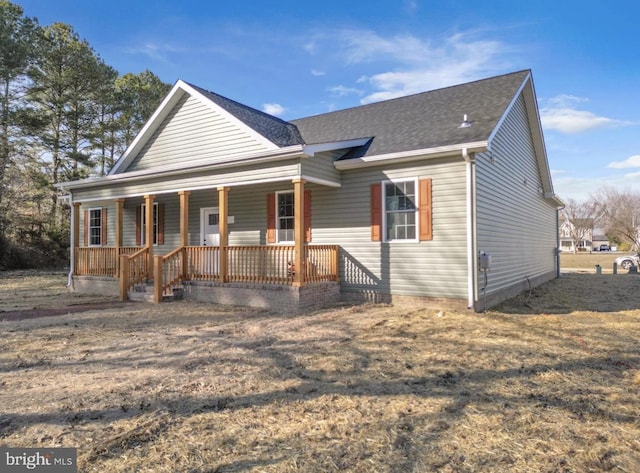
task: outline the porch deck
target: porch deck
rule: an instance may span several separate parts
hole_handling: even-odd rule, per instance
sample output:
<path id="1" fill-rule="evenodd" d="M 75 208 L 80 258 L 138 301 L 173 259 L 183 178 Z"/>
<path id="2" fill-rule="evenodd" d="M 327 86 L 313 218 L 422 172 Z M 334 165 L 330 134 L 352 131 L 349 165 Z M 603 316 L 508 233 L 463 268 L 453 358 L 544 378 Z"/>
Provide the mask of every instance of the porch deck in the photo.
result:
<path id="1" fill-rule="evenodd" d="M 74 276 L 100 276 L 120 279 L 120 295 L 123 300 L 128 298 L 128 293 L 135 284 L 147 279 L 154 279 L 155 298 L 158 303 L 165 294 L 171 293 L 173 287 L 179 286 L 188 281 L 206 281 L 220 283 L 240 283 L 274 285 L 293 285 L 298 270 L 295 266 L 295 245 L 275 245 L 273 246 L 232 246 L 228 247 L 208 246 L 188 246 L 180 247 L 168 254 L 155 256 L 153 263 L 148 256 L 148 249 L 143 247 L 82 247 L 76 248 L 74 263 Z M 338 256 L 339 250 L 337 245 L 309 245 L 304 247 L 303 266 L 298 280 L 304 285 L 339 280 L 338 271 Z"/>

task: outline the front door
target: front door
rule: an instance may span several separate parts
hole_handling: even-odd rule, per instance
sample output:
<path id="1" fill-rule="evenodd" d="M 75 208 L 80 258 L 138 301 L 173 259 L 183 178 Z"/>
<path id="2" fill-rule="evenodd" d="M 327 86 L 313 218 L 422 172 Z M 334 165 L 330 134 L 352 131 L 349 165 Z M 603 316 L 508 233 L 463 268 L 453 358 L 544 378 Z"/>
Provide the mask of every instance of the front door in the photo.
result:
<path id="1" fill-rule="evenodd" d="M 218 208 L 201 208 L 201 245 L 208 247 L 216 247 L 201 252 L 200 271 L 203 275 L 218 276 L 219 266 L 219 213 Z"/>
<path id="2" fill-rule="evenodd" d="M 201 211 L 201 246 L 219 246 L 219 213 L 218 208 L 203 208 Z"/>

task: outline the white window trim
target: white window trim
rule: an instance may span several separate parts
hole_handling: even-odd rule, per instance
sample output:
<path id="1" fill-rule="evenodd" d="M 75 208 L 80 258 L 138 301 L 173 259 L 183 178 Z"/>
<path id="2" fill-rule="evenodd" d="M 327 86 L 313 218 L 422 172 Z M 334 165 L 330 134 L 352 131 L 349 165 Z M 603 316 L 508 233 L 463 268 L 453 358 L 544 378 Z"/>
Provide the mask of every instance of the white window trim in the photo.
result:
<path id="1" fill-rule="evenodd" d="M 384 180 L 382 182 L 382 190 L 381 194 L 382 202 L 382 241 L 386 243 L 419 243 L 419 231 L 420 227 L 419 216 L 420 201 L 419 190 L 419 177 L 414 177 L 412 178 Z M 393 183 L 400 183 L 403 182 L 413 182 L 414 184 L 416 204 L 415 217 L 415 239 L 387 239 L 387 219 L 386 196 L 386 184 Z"/>
<path id="2" fill-rule="evenodd" d="M 141 245 L 146 247 L 146 221 L 145 223 L 146 215 L 146 204 L 142 203 L 140 209 L 141 214 L 140 223 L 140 227 L 141 232 L 140 237 Z M 155 240 L 154 247 L 158 247 L 159 233 L 159 226 L 157 221 L 159 217 L 159 213 L 158 201 L 153 203 L 154 208 L 153 212 L 154 220 L 156 220 L 154 240 Z"/>
<path id="3" fill-rule="evenodd" d="M 93 207 L 88 209 L 87 213 L 87 217 L 88 221 L 86 226 L 88 234 L 87 237 L 87 242 L 89 247 L 98 247 L 103 246 L 104 242 L 102 240 L 104 220 L 103 217 L 103 207 Z M 91 227 L 91 211 L 100 211 L 100 224 L 99 229 L 100 227 L 99 238 L 100 242 L 96 244 L 91 242 L 91 229 L 99 227 Z"/>
<path id="4" fill-rule="evenodd" d="M 295 244 L 295 240 L 280 240 L 279 233 L 279 226 L 280 221 L 278 201 L 279 203 L 279 195 L 287 194 L 291 194 L 294 199 L 294 213 L 293 217 L 295 226 L 295 195 L 293 190 L 284 190 L 275 192 L 275 218 L 276 244 L 290 245 Z"/>

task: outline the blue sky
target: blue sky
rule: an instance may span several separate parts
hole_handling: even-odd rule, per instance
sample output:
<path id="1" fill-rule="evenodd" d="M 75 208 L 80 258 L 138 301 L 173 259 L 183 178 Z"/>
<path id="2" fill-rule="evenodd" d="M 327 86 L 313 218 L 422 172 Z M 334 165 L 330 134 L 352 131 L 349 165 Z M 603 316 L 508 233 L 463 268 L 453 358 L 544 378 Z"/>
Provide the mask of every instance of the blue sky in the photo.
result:
<path id="1" fill-rule="evenodd" d="M 525 69 L 532 69 L 555 191 L 562 199 L 584 200 L 603 186 L 639 191 L 640 175 L 640 2 L 630 0 L 610 1 L 540 0 L 525 2 L 509 0 L 457 1 L 435 0 L 321 0 L 236 0 L 229 2 L 210 0 L 13 0 L 44 26 L 58 21 L 71 24 L 106 62 L 122 73 L 150 69 L 166 82 L 186 81 L 288 120 Z"/>

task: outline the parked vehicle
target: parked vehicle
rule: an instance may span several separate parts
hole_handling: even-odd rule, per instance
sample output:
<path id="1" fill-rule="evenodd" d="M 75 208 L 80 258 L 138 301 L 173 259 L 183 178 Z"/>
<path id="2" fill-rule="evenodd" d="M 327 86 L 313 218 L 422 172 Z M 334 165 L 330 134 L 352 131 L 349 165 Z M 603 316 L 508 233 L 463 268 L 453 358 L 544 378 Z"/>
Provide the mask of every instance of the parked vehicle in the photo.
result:
<path id="1" fill-rule="evenodd" d="M 623 269 L 627 270 L 634 266 L 639 268 L 640 264 L 640 257 L 639 253 L 634 255 L 630 255 L 622 256 L 617 257 L 614 261 L 618 266 L 623 268 Z"/>
<path id="2" fill-rule="evenodd" d="M 603 244 L 604 245 L 600 245 L 599 250 L 600 251 L 611 251 L 611 247 L 609 245 Z"/>

